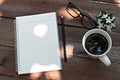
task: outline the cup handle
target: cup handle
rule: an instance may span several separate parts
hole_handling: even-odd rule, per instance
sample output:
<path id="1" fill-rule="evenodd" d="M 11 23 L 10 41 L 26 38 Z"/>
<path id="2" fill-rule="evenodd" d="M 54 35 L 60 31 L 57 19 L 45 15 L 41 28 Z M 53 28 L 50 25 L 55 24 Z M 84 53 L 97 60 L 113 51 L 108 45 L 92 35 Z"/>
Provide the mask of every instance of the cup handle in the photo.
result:
<path id="1" fill-rule="evenodd" d="M 99 56 L 99 60 L 105 64 L 106 66 L 110 66 L 111 64 L 111 62 L 107 55 L 105 55 L 100 57 Z"/>

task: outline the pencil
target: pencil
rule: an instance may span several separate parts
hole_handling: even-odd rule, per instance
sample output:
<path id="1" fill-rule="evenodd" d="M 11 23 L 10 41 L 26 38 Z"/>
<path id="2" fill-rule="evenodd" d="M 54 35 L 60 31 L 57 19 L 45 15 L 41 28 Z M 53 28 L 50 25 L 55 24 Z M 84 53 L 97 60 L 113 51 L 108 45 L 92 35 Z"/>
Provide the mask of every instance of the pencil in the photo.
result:
<path id="1" fill-rule="evenodd" d="M 67 62 L 67 58 L 66 49 L 66 38 L 64 25 L 64 16 L 61 16 L 61 20 L 62 32 L 62 37 L 63 43 L 64 55 L 64 61 Z"/>

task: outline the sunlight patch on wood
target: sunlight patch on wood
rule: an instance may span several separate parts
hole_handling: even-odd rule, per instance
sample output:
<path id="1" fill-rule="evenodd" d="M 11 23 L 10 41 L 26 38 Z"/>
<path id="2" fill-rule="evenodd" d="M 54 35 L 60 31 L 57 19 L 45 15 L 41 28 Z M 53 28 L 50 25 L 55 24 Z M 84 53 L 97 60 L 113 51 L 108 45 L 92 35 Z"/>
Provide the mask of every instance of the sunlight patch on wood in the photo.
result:
<path id="1" fill-rule="evenodd" d="M 120 4 L 118 4 L 117 5 L 120 9 Z"/>
<path id="2" fill-rule="evenodd" d="M 41 72 L 37 73 L 31 73 L 30 75 L 30 79 L 34 80 L 38 80 L 38 78 L 42 76 L 43 73 L 39 73 Z"/>
<path id="3" fill-rule="evenodd" d="M 0 19 L 2 19 L 1 15 L 2 17 L 3 15 L 3 13 L 0 11 Z"/>
<path id="4" fill-rule="evenodd" d="M 115 2 L 120 3 L 120 0 L 114 0 Z"/>
<path id="5" fill-rule="evenodd" d="M 3 4 L 5 0 L 0 0 L 0 5 L 2 5 Z"/>
<path id="6" fill-rule="evenodd" d="M 60 71 L 48 71 L 50 72 L 46 72 L 45 75 L 47 79 L 48 80 L 61 80 L 61 75 Z"/>
<path id="7" fill-rule="evenodd" d="M 66 47 L 66 52 L 67 58 L 69 58 L 73 57 L 73 53 L 74 45 L 70 44 L 67 44 Z M 61 56 L 64 60 L 64 52 L 63 49 L 64 51 L 63 47 L 63 45 L 60 50 L 61 52 Z"/>
<path id="8" fill-rule="evenodd" d="M 59 9 L 58 12 L 59 17 L 60 16 L 64 16 L 66 19 L 71 20 L 74 18 L 68 14 L 66 10 L 66 7 L 63 7 Z"/>

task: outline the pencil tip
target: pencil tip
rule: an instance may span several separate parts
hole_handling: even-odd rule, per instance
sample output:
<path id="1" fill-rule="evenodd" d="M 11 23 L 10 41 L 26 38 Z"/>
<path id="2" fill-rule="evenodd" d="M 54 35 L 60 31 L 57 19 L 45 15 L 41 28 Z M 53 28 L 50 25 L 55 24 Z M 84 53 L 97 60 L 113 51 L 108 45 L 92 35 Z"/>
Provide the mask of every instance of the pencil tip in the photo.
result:
<path id="1" fill-rule="evenodd" d="M 61 16 L 61 18 L 64 18 L 64 16 Z"/>

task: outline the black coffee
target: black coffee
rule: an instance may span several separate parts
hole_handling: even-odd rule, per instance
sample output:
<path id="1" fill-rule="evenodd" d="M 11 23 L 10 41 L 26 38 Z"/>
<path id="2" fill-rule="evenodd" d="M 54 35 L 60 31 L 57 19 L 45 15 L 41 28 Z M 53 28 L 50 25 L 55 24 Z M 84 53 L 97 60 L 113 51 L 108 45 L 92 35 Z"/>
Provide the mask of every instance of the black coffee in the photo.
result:
<path id="1" fill-rule="evenodd" d="M 98 55 L 103 54 L 108 48 L 108 44 L 107 40 L 103 35 L 96 33 L 89 35 L 86 40 L 85 45 L 85 46 L 89 53 L 90 52 L 91 54 Z"/>

